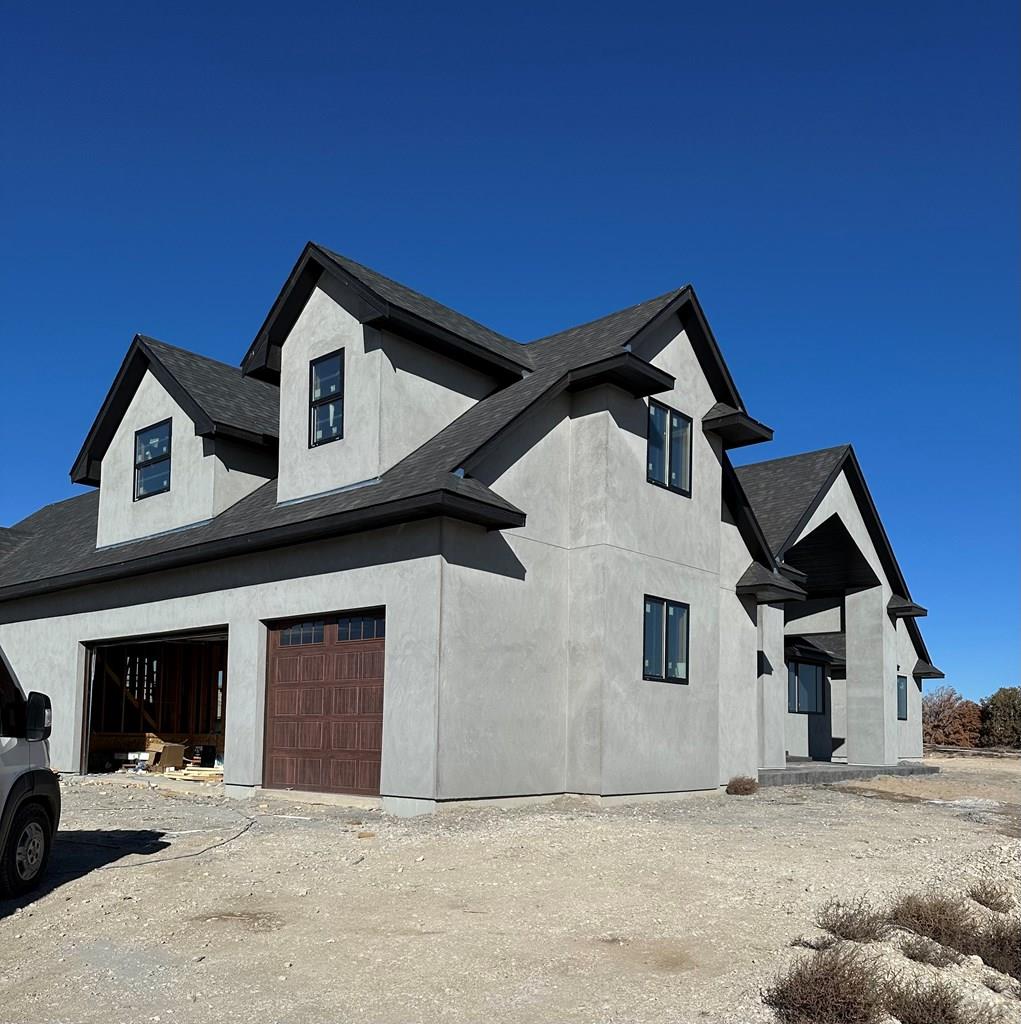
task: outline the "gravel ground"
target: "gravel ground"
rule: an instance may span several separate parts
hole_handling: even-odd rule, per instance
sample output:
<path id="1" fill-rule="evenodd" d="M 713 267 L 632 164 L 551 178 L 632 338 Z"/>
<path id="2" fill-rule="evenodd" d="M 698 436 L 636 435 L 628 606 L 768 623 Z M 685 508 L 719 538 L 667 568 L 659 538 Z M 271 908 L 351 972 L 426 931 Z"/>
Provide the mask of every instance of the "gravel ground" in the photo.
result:
<path id="1" fill-rule="evenodd" d="M 65 780 L 63 821 L 46 885 L 32 900 L 0 903 L 0 1020 L 7 1022 L 220 1022 L 441 1021 L 753 1024 L 772 1020 L 757 992 L 796 954 L 791 939 L 816 933 L 812 916 L 829 897 L 869 893 L 878 900 L 934 882 L 961 888 L 986 875 L 1021 889 L 1021 765 L 973 758 L 965 766 L 945 761 L 942 776 L 877 780 L 866 785 L 765 789 L 752 797 L 702 797 L 680 802 L 597 808 L 569 798 L 544 807 L 453 811 L 411 820 L 275 799 L 242 804 L 217 796 L 183 795 L 120 780 Z"/>

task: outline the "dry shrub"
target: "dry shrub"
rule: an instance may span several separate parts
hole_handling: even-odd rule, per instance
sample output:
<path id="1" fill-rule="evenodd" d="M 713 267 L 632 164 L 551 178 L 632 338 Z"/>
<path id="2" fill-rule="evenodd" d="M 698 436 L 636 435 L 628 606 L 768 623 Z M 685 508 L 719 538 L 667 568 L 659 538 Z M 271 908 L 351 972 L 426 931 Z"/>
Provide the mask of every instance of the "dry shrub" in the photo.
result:
<path id="1" fill-rule="evenodd" d="M 1010 911 L 1013 905 L 1013 900 L 1010 890 L 1006 887 L 987 880 L 982 880 L 971 888 L 968 893 L 971 899 L 983 906 L 995 912 L 1004 913 Z"/>
<path id="2" fill-rule="evenodd" d="M 873 908 L 863 896 L 855 900 L 832 899 L 821 908 L 816 917 L 816 924 L 822 929 L 840 938 L 857 942 L 869 942 L 883 939 L 890 929 L 885 914 Z"/>
<path id="3" fill-rule="evenodd" d="M 958 953 L 922 936 L 908 935 L 902 942 L 900 948 L 904 955 L 913 961 L 930 965 L 939 968 L 946 967 L 960 962 L 962 958 Z"/>
<path id="4" fill-rule="evenodd" d="M 886 1010 L 904 1024 L 993 1024 L 1000 1018 L 989 1009 L 966 1002 L 960 991 L 946 978 L 937 977 L 933 978 L 889 981 L 886 986 Z"/>
<path id="5" fill-rule="evenodd" d="M 941 686 L 922 697 L 922 717 L 923 737 L 924 743 L 969 748 L 978 747 L 982 724 L 982 710 L 979 705 L 964 699 L 953 687 Z"/>
<path id="6" fill-rule="evenodd" d="M 986 965 L 1016 980 L 1021 982 L 1021 918 L 1017 917 L 998 916 L 989 920 L 984 927 L 979 930 L 975 937 L 975 947 L 967 952 L 979 955 Z"/>
<path id="7" fill-rule="evenodd" d="M 798 960 L 784 973 L 778 974 L 769 988 L 761 993 L 763 1002 L 772 1009 L 780 1024 L 881 1024 L 886 1018 L 884 990 L 887 983 L 876 962 L 854 946 L 840 945 L 834 948 Z"/>
<path id="8" fill-rule="evenodd" d="M 914 894 L 903 897 L 894 904 L 889 913 L 890 924 L 929 938 L 965 955 L 978 955 L 988 967 L 1021 981 L 1021 917 L 997 915 L 984 922 L 977 921 L 961 897 L 930 893 L 924 895 Z"/>
<path id="9" fill-rule="evenodd" d="M 726 788 L 726 793 L 730 795 L 751 795 L 757 792 L 758 788 L 758 782 L 754 779 L 748 776 L 735 776 L 730 779 Z"/>
<path id="10" fill-rule="evenodd" d="M 896 901 L 887 915 L 890 925 L 910 931 L 965 954 L 973 952 L 968 947 L 976 931 L 976 923 L 966 903 L 958 896 L 930 893 L 907 895 Z"/>

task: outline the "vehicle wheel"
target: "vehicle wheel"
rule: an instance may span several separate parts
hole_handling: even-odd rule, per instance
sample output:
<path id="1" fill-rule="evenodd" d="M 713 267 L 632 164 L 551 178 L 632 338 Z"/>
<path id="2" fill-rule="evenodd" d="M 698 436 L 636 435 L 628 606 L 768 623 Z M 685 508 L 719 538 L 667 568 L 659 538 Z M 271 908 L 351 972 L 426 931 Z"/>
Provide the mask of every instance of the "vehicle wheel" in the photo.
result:
<path id="1" fill-rule="evenodd" d="M 30 804 L 18 811 L 14 817 L 5 847 L 0 853 L 0 894 L 18 896 L 30 891 L 42 877 L 50 854 L 51 842 L 50 822 L 45 812 L 36 804 Z"/>

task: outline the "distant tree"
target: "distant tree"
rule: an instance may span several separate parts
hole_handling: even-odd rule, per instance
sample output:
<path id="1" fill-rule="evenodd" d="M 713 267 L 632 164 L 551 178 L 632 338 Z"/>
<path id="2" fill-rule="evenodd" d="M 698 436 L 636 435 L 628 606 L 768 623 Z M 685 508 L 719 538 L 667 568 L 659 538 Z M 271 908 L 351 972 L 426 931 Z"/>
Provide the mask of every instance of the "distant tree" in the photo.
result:
<path id="1" fill-rule="evenodd" d="M 971 748 L 978 745 L 982 726 L 982 709 L 978 704 L 964 699 L 953 687 L 942 686 L 923 696 L 922 703 L 922 718 L 923 742 L 930 744 Z"/>
<path id="2" fill-rule="evenodd" d="M 1002 746 L 1016 748 L 1021 748 L 1021 686 L 1002 687 L 982 701 L 982 727 L 980 741 L 982 746 Z"/>

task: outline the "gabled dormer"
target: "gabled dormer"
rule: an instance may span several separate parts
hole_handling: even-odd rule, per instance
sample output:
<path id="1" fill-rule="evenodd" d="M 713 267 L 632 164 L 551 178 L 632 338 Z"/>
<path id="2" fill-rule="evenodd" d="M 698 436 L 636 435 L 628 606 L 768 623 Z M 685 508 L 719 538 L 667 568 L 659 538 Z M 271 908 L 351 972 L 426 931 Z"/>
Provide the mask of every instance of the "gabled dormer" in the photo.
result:
<path id="1" fill-rule="evenodd" d="M 369 485 L 478 402 L 531 370 L 531 359 L 526 347 L 353 261 L 310 243 L 304 250 L 242 364 L 247 376 L 280 385 L 278 502 L 293 501 L 357 485 Z"/>
<path id="2" fill-rule="evenodd" d="M 239 369 L 140 335 L 135 337 L 71 471 L 72 481 L 99 487 L 100 495 L 96 545 L 103 547 L 207 522 L 275 475 L 278 414 L 277 387 L 243 375 Z"/>

